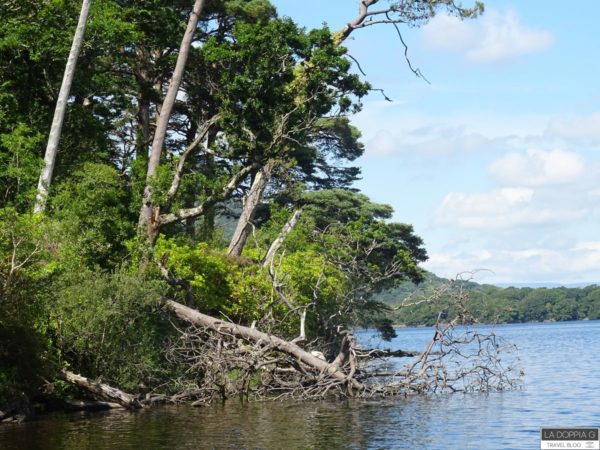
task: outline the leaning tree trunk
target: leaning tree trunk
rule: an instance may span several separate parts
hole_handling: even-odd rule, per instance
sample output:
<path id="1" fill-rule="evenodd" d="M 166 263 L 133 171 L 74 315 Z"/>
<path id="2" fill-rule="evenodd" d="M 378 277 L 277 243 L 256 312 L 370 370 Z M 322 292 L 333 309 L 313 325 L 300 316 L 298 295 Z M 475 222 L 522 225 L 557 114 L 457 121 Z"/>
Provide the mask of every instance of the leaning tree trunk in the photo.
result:
<path id="1" fill-rule="evenodd" d="M 78 59 L 84 36 L 88 17 L 91 4 L 91 0 L 83 0 L 78 23 L 68 58 L 54 114 L 49 137 L 45 153 L 44 164 L 38 183 L 34 213 L 44 212 L 45 208 L 49 189 L 52 179 L 66 108 L 75 71 L 76 64 Z"/>
<path id="2" fill-rule="evenodd" d="M 139 226 L 141 231 L 145 231 L 151 242 L 155 241 L 158 231 L 157 217 L 159 213 L 157 206 L 153 204 L 151 181 L 156 174 L 158 168 L 167 131 L 168 124 L 183 77 L 193 38 L 204 4 L 204 0 L 196 0 L 194 4 L 180 48 L 175 68 L 157 120 L 147 171 L 146 184 L 143 195 L 142 205 L 139 218 Z"/>
<path id="3" fill-rule="evenodd" d="M 252 229 L 252 221 L 263 196 L 264 190 L 270 178 L 273 167 L 269 164 L 262 170 L 257 175 L 254 181 L 243 205 L 242 213 L 239 219 L 228 248 L 228 255 L 233 256 L 240 256 L 246 243 L 248 237 Z M 358 17 L 346 25 L 342 31 L 336 34 L 336 45 L 340 45 L 352 32 L 355 28 L 365 21 L 368 16 L 368 8 L 378 1 L 376 0 L 361 0 Z M 270 259 L 273 255 L 268 255 Z"/>
<path id="4" fill-rule="evenodd" d="M 252 229 L 252 221 L 259 206 L 262 200 L 263 194 L 267 184 L 271 176 L 272 164 L 270 162 L 258 171 L 243 204 L 242 211 L 235 230 L 230 242 L 228 249 L 228 256 L 240 256 L 246 243 L 248 237 Z"/>
<path id="5" fill-rule="evenodd" d="M 296 209 L 277 237 L 271 244 L 269 248 L 262 261 L 262 266 L 267 267 L 271 264 L 276 254 L 279 249 L 283 244 L 287 236 L 295 227 L 300 219 L 302 213 L 302 209 Z"/>

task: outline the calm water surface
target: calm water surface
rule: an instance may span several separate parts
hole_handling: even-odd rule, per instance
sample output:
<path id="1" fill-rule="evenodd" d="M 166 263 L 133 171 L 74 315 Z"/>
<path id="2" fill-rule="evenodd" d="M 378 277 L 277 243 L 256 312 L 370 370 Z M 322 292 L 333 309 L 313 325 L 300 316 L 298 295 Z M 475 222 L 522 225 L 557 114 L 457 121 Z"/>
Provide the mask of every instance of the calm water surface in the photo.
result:
<path id="1" fill-rule="evenodd" d="M 539 427 L 544 426 L 600 426 L 600 321 L 496 326 L 496 333 L 516 344 L 526 376 L 524 390 L 490 394 L 459 394 L 374 401 L 299 403 L 277 403 L 229 404 L 198 408 L 186 407 L 159 407 L 134 413 L 122 412 L 69 414 L 52 415 L 28 424 L 0 426 L 0 449 L 95 449 L 130 449 L 143 450 L 168 449 L 237 448 L 291 449 L 296 448 L 399 448 L 422 449 L 460 448 L 479 449 L 539 449 Z M 399 336 L 391 345 L 396 348 L 421 349 L 432 336 L 432 330 L 425 328 L 399 329 Z M 369 332 L 360 332 L 360 340 L 371 340 Z"/>

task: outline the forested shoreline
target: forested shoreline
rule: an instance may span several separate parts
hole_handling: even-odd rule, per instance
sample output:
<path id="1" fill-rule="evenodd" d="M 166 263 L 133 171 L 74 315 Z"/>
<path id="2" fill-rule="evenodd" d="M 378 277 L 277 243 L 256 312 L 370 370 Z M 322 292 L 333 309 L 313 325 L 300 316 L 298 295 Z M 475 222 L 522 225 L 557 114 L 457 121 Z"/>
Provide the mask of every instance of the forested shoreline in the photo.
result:
<path id="1" fill-rule="evenodd" d="M 424 277 L 419 264 L 428 258 L 423 242 L 408 224 L 391 222 L 392 207 L 375 203 L 352 187 L 361 170 L 354 164 L 365 148 L 350 120 L 371 88 L 342 43 L 355 31 L 377 23 L 422 25 L 440 10 L 468 20 L 484 11 L 481 3 L 467 9 L 448 1 L 386 2 L 371 10 L 375 0 L 357 2 L 358 15 L 350 14 L 343 30 L 305 29 L 278 15 L 268 0 L 188 1 L 97 0 L 7 1 L 0 10 L 0 248 L 0 419 L 31 416 L 33 403 L 68 405 L 73 398 L 109 400 L 133 409 L 158 402 L 202 402 L 233 397 L 320 398 L 329 395 L 382 395 L 449 388 L 452 376 L 440 381 L 444 355 L 430 353 L 435 343 L 458 344 L 445 329 L 440 329 L 412 367 L 384 385 L 373 386 L 361 362 L 370 358 L 368 350 L 362 355 L 350 330 L 359 323 L 377 324 L 383 332 L 392 332 L 386 308 L 374 295 L 404 280 L 419 281 Z M 457 375 L 465 390 L 511 386 L 511 377 L 491 366 L 482 378 L 473 364 Z"/>
<path id="2" fill-rule="evenodd" d="M 600 320 L 600 286 L 594 284 L 581 288 L 557 287 L 548 288 L 514 287 L 503 288 L 487 284 L 480 284 L 466 280 L 449 280 L 427 273 L 423 282 L 418 284 L 403 282 L 399 286 L 378 295 L 378 299 L 390 307 L 390 316 L 396 324 L 413 325 L 434 325 L 441 311 L 446 317 L 453 317 L 457 312 L 457 304 L 450 299 L 463 295 L 464 300 L 463 305 L 472 316 L 472 321 L 485 324 L 585 320 Z"/>

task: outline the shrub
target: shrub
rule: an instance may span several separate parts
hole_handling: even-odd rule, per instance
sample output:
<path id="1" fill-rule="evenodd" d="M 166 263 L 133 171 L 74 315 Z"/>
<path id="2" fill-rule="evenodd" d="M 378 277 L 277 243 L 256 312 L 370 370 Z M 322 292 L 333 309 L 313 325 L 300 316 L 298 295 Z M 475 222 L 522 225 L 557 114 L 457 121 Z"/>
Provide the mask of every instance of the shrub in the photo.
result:
<path id="1" fill-rule="evenodd" d="M 164 284 L 139 273 L 131 273 L 125 268 L 121 268 L 112 273 L 106 273 L 88 270 L 66 276 L 61 282 L 50 312 L 50 326 L 64 361 L 71 364 L 74 369 L 89 377 L 100 377 L 125 389 L 137 388 L 140 383 L 151 384 L 167 369 L 162 354 L 165 342 L 174 329 L 158 309 L 158 303 L 165 290 Z"/>

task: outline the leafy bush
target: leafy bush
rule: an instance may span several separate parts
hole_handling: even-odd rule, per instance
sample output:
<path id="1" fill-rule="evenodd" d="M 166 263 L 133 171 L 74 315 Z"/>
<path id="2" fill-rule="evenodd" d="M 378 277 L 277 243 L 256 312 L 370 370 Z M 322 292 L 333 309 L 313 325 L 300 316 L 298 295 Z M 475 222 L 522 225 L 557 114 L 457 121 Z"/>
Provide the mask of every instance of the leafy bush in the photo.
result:
<path id="1" fill-rule="evenodd" d="M 0 371 L 0 409 L 5 405 L 21 398 L 24 394 L 29 397 L 35 394 L 43 382 L 43 375 L 48 375 L 52 369 L 47 363 L 44 357 L 47 352 L 43 337 L 40 333 L 28 326 L 0 321 Z"/>
<path id="2" fill-rule="evenodd" d="M 161 354 L 165 343 L 173 329 L 158 308 L 158 302 L 166 289 L 163 283 L 140 274 L 128 272 L 124 267 L 112 273 L 102 273 L 86 270 L 65 277 L 56 293 L 53 305 L 49 312 L 51 329 L 65 362 L 70 363 L 74 369 L 90 377 L 100 377 L 126 389 L 137 388 L 140 383 L 150 384 L 167 368 Z"/>
<path id="3" fill-rule="evenodd" d="M 198 309 L 208 314 L 219 315 L 224 315 L 229 318 L 249 323 L 260 318 L 265 309 L 272 304 L 272 287 L 267 275 L 259 266 L 244 258 L 230 258 L 219 252 L 210 249 L 207 243 L 201 243 L 194 247 L 185 244 L 181 244 L 175 239 L 160 239 L 155 248 L 155 253 L 167 267 L 172 276 L 186 280 L 193 292 Z M 175 295 L 183 295 L 181 291 Z"/>
<path id="4" fill-rule="evenodd" d="M 52 358 L 51 346 L 44 334 L 44 304 L 43 300 L 48 292 L 47 288 L 53 276 L 52 265 L 46 262 L 49 254 L 45 235 L 46 225 L 39 217 L 33 217 L 29 214 L 20 214 L 12 208 L 2 208 L 0 212 L 0 407 L 15 400 L 20 401 L 36 393 L 44 375 L 48 374 L 53 368 L 49 362 Z"/>
<path id="5" fill-rule="evenodd" d="M 84 163 L 81 168 L 75 171 L 69 180 L 60 184 L 52 201 L 53 216 L 60 228 L 62 245 L 65 260 L 93 267 L 97 265 L 103 268 L 113 268 L 121 262 L 125 252 L 125 241 L 134 235 L 133 219 L 128 209 L 130 196 L 117 170 L 108 165 L 95 163 Z"/>

